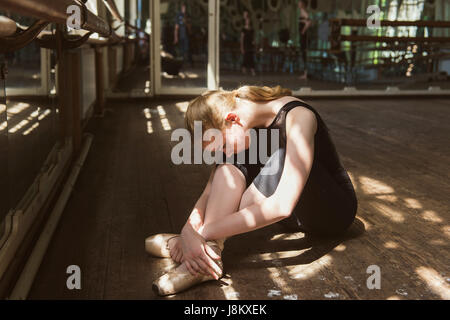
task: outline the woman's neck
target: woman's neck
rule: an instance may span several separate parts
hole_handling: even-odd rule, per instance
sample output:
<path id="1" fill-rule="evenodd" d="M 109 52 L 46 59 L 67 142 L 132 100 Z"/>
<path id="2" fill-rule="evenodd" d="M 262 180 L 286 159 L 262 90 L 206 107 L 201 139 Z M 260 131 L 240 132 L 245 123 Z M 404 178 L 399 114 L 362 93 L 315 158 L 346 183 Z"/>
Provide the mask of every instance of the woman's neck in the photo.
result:
<path id="1" fill-rule="evenodd" d="M 265 128 L 269 126 L 272 122 L 278 111 L 275 104 L 271 101 L 259 103 L 254 102 L 249 100 L 237 98 L 236 102 L 237 106 L 237 110 L 245 131 L 252 128 L 264 127 Z"/>

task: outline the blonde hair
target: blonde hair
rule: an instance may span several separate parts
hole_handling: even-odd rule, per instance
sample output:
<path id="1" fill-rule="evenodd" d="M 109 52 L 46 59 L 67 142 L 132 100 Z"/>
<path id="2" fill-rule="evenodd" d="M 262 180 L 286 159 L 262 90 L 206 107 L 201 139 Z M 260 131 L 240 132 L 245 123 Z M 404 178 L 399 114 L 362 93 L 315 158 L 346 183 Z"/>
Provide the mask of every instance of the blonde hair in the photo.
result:
<path id="1" fill-rule="evenodd" d="M 232 91 L 214 90 L 207 91 L 191 101 L 188 106 L 185 117 L 185 126 L 193 135 L 194 127 L 194 121 L 202 121 L 202 130 L 214 128 L 221 130 L 225 128 L 225 115 L 236 108 L 236 97 L 256 102 L 262 102 L 271 101 L 284 96 L 292 95 L 292 90 L 279 86 L 271 87 L 265 86 L 261 87 L 257 86 L 242 86 L 237 89 Z"/>

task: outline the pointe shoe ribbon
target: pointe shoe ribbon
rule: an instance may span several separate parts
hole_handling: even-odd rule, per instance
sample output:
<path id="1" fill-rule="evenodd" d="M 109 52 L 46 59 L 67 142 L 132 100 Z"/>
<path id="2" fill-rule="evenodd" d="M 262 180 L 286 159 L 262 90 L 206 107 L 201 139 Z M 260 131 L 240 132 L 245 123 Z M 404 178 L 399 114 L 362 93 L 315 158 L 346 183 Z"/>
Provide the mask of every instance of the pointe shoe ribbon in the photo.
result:
<path id="1" fill-rule="evenodd" d="M 152 288 L 155 293 L 161 296 L 171 295 L 185 290 L 195 285 L 208 281 L 215 280 L 215 278 L 211 275 L 207 275 L 199 274 L 194 276 L 187 270 L 182 272 L 179 267 L 165 274 L 153 282 Z M 220 257 L 224 247 L 224 239 L 216 240 L 207 241 L 207 243 Z M 218 274 L 220 280 L 223 276 L 223 264 L 221 259 L 215 261 L 221 270 L 221 274 Z"/>
<path id="2" fill-rule="evenodd" d="M 150 254 L 156 257 L 170 258 L 170 252 L 168 244 L 171 239 L 181 236 L 179 234 L 165 233 L 159 233 L 161 234 L 156 234 L 146 238 L 145 243 L 145 250 Z"/>

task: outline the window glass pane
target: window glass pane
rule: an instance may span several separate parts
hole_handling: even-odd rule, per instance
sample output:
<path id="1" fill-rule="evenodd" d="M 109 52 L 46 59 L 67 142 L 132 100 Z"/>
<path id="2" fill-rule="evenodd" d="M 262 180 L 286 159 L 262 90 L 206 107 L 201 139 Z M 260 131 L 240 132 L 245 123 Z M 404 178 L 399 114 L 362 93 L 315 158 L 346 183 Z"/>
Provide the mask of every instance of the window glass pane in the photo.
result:
<path id="1" fill-rule="evenodd" d="M 161 41 L 161 83 L 162 87 L 168 86 L 183 87 L 207 87 L 208 40 L 208 1 L 186 1 L 182 2 L 175 0 L 160 1 Z"/>
<path id="2" fill-rule="evenodd" d="M 149 14 L 149 1 L 139 0 L 128 0 L 129 5 L 125 7 L 125 20 L 129 22 L 130 27 L 124 29 L 124 34 L 130 41 L 114 49 L 118 59 L 124 61 L 117 64 L 123 66 L 119 74 L 119 78 L 114 91 L 121 92 L 130 92 L 149 93 L 150 81 L 150 40 L 151 26 Z M 126 5 L 122 2 L 116 2 L 116 5 Z"/>
<path id="3" fill-rule="evenodd" d="M 6 122 L 0 121 L 1 126 L 3 135 L 7 134 L 7 185 L 9 193 L 9 208 L 16 208 L 34 182 L 56 141 L 55 126 L 55 110 L 56 106 L 54 96 L 55 91 L 54 82 L 54 67 L 55 59 L 50 57 L 50 51 L 45 51 L 38 47 L 35 41 L 21 49 L 2 55 L 8 70 L 5 83 L 5 109 L 1 115 Z M 10 17 L 25 28 L 29 27 L 35 20 L 19 16 Z M 47 68 L 47 62 L 52 64 L 50 75 Z"/>
<path id="4" fill-rule="evenodd" d="M 341 90 L 345 87 L 355 87 L 359 89 L 385 89 L 389 86 L 395 86 L 402 90 L 427 89 L 431 86 L 438 86 L 444 89 L 449 89 L 450 59 L 450 40 L 426 43 L 423 39 L 433 37 L 450 37 L 449 28 L 443 28 L 424 26 L 385 26 L 377 28 L 368 28 L 367 20 L 372 14 L 366 12 L 370 5 L 376 5 L 379 10 L 379 20 L 406 21 L 449 21 L 450 9 L 450 1 L 398 0 L 387 0 L 297 1 L 291 0 L 237 1 L 221 1 L 220 20 L 220 86 L 226 89 L 231 89 L 243 84 L 268 85 L 280 85 L 295 90 L 303 88 L 311 88 L 315 90 Z M 332 33 L 332 19 L 347 19 L 358 20 L 363 23 L 359 26 L 342 25 L 336 33 Z M 391 37 L 409 37 L 408 41 L 401 39 L 397 41 Z M 334 45 L 329 39 L 335 40 Z"/>

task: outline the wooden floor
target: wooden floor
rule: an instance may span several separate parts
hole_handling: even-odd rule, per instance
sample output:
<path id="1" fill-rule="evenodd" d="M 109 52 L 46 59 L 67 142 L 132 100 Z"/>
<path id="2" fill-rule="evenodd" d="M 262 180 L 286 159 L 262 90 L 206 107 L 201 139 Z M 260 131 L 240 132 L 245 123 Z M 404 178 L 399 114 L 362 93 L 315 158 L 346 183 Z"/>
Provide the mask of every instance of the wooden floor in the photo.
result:
<path id="1" fill-rule="evenodd" d="M 361 100 L 308 100 L 320 113 L 330 128 L 340 156 L 354 183 L 359 201 L 358 219 L 343 239 L 308 239 L 301 233 L 288 233 L 278 224 L 228 239 L 223 255 L 226 276 L 221 282 L 211 281 L 166 299 L 450 299 L 449 247 L 450 233 L 449 213 L 450 203 L 450 101 L 445 99 Z M 105 117 L 92 119 L 87 130 L 95 135 L 92 147 L 29 295 L 31 299 L 158 299 L 151 290 L 151 282 L 171 266 L 170 259 L 159 259 L 148 256 L 144 250 L 144 239 L 151 234 L 166 232 L 179 232 L 207 180 L 210 168 L 199 165 L 174 165 L 170 160 L 171 147 L 176 143 L 170 142 L 171 129 L 183 127 L 183 101 L 173 101 L 111 103 Z M 82 290 L 66 289 L 66 268 L 71 265 L 79 265 L 82 273 Z M 372 265 L 380 266 L 381 273 L 381 289 L 368 289 L 366 282 L 370 275 L 366 269 Z"/>
<path id="2" fill-rule="evenodd" d="M 239 86 L 244 82 L 249 85 L 266 86 L 274 86 L 279 85 L 296 90 L 303 88 L 310 88 L 314 90 L 343 90 L 345 87 L 352 86 L 360 90 L 384 90 L 389 86 L 397 87 L 401 90 L 428 90 L 429 87 L 439 87 L 444 90 L 450 89 L 450 81 L 446 80 L 430 80 L 425 73 L 416 77 L 382 77 L 376 81 L 367 82 L 362 80 L 355 83 L 343 83 L 337 80 L 328 80 L 322 79 L 317 72 L 312 72 L 312 79 L 300 80 L 299 77 L 303 71 L 300 72 L 290 73 L 288 69 L 284 70 L 280 69 L 275 71 L 271 71 L 257 72 L 257 76 L 246 75 L 239 71 L 234 71 L 223 69 L 220 70 L 220 84 L 223 88 L 231 90 Z M 173 77 L 161 74 L 161 83 L 163 87 L 170 87 L 170 86 L 182 88 L 199 87 L 204 87 L 207 83 L 207 64 L 196 63 L 196 67 L 192 68 L 188 66 L 184 68 L 181 75 Z M 114 91 L 123 92 L 128 92 L 135 90 L 144 92 L 149 79 L 149 66 L 144 63 L 138 65 L 121 76 Z"/>

